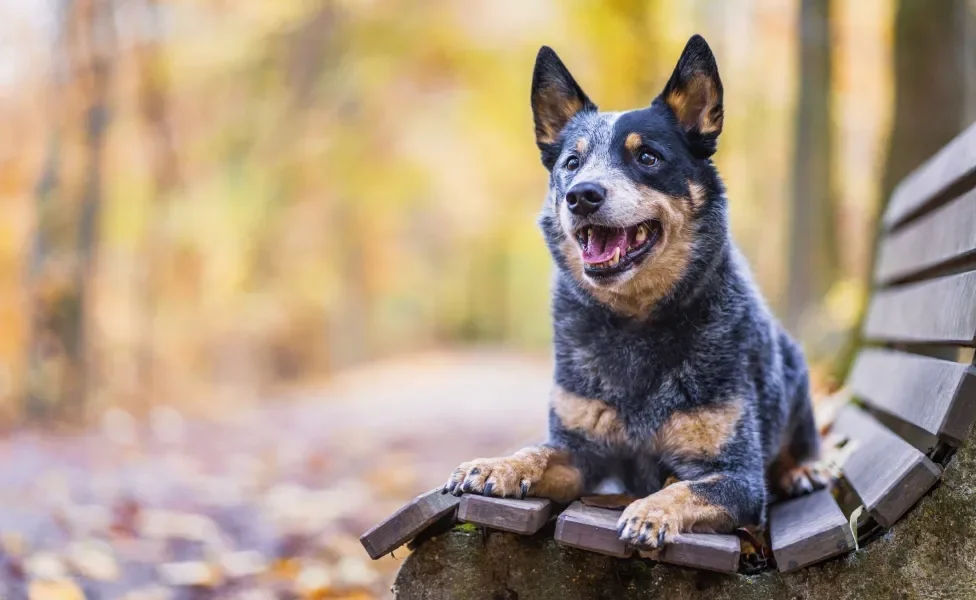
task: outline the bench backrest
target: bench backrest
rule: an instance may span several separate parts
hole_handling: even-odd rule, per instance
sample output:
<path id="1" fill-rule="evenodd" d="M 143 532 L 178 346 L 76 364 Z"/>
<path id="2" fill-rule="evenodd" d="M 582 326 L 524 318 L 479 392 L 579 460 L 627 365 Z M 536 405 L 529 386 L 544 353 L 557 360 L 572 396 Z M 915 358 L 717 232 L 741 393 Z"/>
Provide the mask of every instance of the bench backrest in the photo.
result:
<path id="1" fill-rule="evenodd" d="M 882 223 L 874 281 L 875 288 L 866 317 L 863 336 L 868 345 L 857 358 L 849 382 L 855 394 L 881 415 L 883 420 L 925 454 L 932 454 L 940 444 L 956 446 L 966 437 L 976 415 L 976 386 L 971 351 L 956 351 L 976 345 L 976 123 L 902 181 L 892 195 Z M 936 354 L 954 359 L 932 358 L 922 355 L 932 347 L 941 351 Z"/>
<path id="2" fill-rule="evenodd" d="M 976 417 L 976 379 L 971 350 L 976 339 L 976 123 L 902 181 L 892 195 L 881 221 L 873 289 L 862 332 L 864 341 L 848 380 L 848 388 L 863 405 L 850 404 L 839 414 L 832 429 L 849 443 L 843 474 L 855 498 L 865 509 L 864 529 L 891 526 L 936 484 L 942 473 L 942 467 L 969 432 Z M 795 569 L 850 549 L 852 539 L 844 518 L 830 494 L 817 494 L 773 506 L 770 516 L 772 549 L 781 570 Z"/>

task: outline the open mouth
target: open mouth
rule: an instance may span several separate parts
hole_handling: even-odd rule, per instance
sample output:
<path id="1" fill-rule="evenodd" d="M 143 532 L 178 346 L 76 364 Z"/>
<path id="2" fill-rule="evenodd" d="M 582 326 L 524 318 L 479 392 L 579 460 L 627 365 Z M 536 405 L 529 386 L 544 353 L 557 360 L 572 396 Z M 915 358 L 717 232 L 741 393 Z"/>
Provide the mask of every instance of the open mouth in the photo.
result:
<path id="1" fill-rule="evenodd" d="M 592 225 L 582 227 L 575 233 L 580 246 L 585 273 L 595 277 L 601 277 L 621 273 L 631 268 L 649 252 L 661 237 L 661 223 L 656 220 L 650 220 L 633 226 L 621 228 Z"/>

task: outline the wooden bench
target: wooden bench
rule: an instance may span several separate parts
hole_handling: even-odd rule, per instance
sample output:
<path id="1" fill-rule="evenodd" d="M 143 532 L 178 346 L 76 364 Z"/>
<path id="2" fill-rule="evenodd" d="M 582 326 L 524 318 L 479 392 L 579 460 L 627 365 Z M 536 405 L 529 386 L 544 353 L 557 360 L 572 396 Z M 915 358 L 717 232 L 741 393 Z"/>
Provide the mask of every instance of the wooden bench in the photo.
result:
<path id="1" fill-rule="evenodd" d="M 976 345 L 976 128 L 974 124 L 899 184 L 882 219 L 872 293 L 862 332 L 864 343 L 855 360 L 847 385 L 855 399 L 838 413 L 830 436 L 845 445 L 839 494 L 852 500 L 841 508 L 832 492 L 825 490 L 770 506 L 768 531 L 773 558 L 780 572 L 798 569 L 855 549 L 857 534 L 893 527 L 940 479 L 943 469 L 976 420 L 976 370 L 971 349 Z M 635 550 L 618 540 L 615 529 L 619 511 L 576 503 L 564 508 L 542 499 L 504 500 L 469 495 L 458 499 L 434 491 L 419 497 L 360 538 L 372 558 L 378 558 L 448 515 L 485 527 L 535 535 L 555 515 L 554 539 L 562 545 L 623 558 L 632 556 Z M 740 540 L 732 535 L 685 534 L 655 557 L 663 562 L 733 574 L 740 569 Z M 854 530 L 849 519 L 859 504 L 862 508 Z"/>

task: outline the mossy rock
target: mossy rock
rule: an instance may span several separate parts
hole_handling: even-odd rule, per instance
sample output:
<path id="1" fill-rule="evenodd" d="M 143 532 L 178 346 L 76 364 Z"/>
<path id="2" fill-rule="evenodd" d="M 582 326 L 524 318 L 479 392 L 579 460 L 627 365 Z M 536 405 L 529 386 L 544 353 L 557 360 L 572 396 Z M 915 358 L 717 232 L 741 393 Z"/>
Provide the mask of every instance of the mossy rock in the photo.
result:
<path id="1" fill-rule="evenodd" d="M 972 435 L 947 468 L 942 483 L 889 532 L 859 551 L 822 564 L 786 574 L 770 573 L 755 576 L 723 575 L 652 563 L 642 559 L 618 559 L 562 547 L 551 540 L 551 529 L 531 538 L 493 531 L 485 540 L 478 532 L 455 529 L 423 543 L 404 561 L 392 590 L 399 600 L 487 600 L 694 599 L 747 600 L 976 599 L 976 467 Z"/>

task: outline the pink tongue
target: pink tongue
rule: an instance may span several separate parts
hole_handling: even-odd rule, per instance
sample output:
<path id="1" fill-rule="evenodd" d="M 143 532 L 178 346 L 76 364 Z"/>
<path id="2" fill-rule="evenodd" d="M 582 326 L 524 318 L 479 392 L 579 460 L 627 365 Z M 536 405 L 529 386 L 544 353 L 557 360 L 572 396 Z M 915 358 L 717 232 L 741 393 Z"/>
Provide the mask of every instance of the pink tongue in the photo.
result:
<path id="1" fill-rule="evenodd" d="M 628 246 L 628 237 L 626 229 L 607 229 L 594 227 L 591 240 L 584 249 L 582 255 L 585 262 L 591 264 L 606 262 L 612 258 L 616 248 L 620 248 L 620 256 L 625 256 Z"/>

